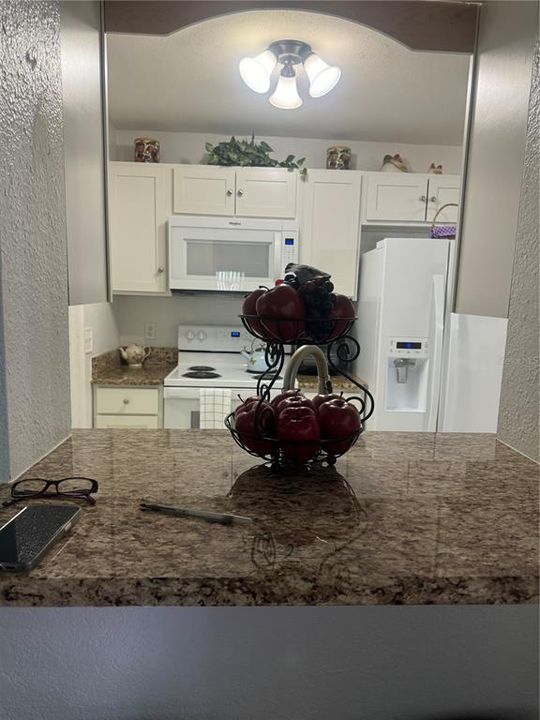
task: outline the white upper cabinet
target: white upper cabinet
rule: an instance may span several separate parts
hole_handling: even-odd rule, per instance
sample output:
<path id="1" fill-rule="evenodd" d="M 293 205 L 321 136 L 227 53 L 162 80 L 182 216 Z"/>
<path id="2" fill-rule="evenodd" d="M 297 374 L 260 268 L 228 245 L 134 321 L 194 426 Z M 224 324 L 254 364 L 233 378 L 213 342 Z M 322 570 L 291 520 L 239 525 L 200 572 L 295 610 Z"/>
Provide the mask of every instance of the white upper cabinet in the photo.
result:
<path id="1" fill-rule="evenodd" d="M 235 172 L 234 168 L 200 165 L 177 165 L 173 169 L 174 186 L 173 213 L 232 216 L 235 214 Z"/>
<path id="2" fill-rule="evenodd" d="M 232 168 L 216 166 L 178 165 L 174 167 L 174 213 L 272 218 L 296 218 L 296 201 L 297 173 L 283 168 Z"/>
<path id="3" fill-rule="evenodd" d="M 172 172 L 170 166 L 154 164 L 112 162 L 109 171 L 109 208 L 112 292 L 129 293 L 167 293 L 166 250 L 167 221 L 172 211 Z"/>
<path id="4" fill-rule="evenodd" d="M 301 262 L 312 265 L 331 274 L 336 292 L 355 298 L 357 293 L 357 278 L 359 257 L 360 205 L 362 185 L 362 173 L 354 171 L 324 170 L 309 170 L 305 181 L 301 182 L 302 194 L 301 231 L 300 254 Z"/>
<path id="5" fill-rule="evenodd" d="M 296 218 L 296 203 L 297 173 L 283 168 L 241 168 L 236 171 L 236 215 L 247 217 L 282 218 Z"/>
<path id="6" fill-rule="evenodd" d="M 425 221 L 426 217 L 427 183 L 426 175 L 399 173 L 382 173 L 367 173 L 366 181 L 365 221 L 407 221 Z"/>
<path id="7" fill-rule="evenodd" d="M 435 213 L 444 203 L 459 203 L 460 187 L 460 177 L 456 175 L 446 175 L 394 173 L 377 172 L 365 174 L 363 223 L 395 223 L 431 222 Z M 437 221 L 454 223 L 457 219 L 457 207 L 443 210 Z"/>
<path id="8" fill-rule="evenodd" d="M 448 203 L 458 204 L 460 199 L 460 177 L 456 175 L 431 175 L 428 180 L 428 187 L 427 220 L 431 222 L 436 212 L 444 205 Z M 444 208 L 437 218 L 437 223 L 442 222 L 448 222 L 453 223 L 457 222 L 458 207 L 452 207 Z"/>

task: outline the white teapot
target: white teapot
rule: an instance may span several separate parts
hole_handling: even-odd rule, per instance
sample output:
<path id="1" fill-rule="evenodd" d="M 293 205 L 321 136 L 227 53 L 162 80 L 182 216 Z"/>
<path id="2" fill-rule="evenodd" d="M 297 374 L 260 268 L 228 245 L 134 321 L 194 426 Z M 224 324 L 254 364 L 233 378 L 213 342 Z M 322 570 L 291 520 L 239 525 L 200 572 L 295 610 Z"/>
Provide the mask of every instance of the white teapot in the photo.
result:
<path id="1" fill-rule="evenodd" d="M 142 346 L 135 344 L 130 344 L 130 345 L 118 348 L 123 360 L 127 363 L 130 368 L 141 368 L 144 362 L 151 353 L 151 348 Z"/>

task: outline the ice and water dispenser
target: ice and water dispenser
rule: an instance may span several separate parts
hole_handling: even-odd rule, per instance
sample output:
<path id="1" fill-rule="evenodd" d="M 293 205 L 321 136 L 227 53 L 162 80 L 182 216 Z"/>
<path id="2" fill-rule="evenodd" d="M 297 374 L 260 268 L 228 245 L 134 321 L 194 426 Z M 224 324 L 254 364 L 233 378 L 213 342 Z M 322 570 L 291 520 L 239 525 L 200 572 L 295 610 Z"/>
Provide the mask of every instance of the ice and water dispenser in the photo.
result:
<path id="1" fill-rule="evenodd" d="M 391 338 L 389 342 L 387 359 L 386 410 L 396 412 L 426 412 L 429 373 L 429 341 L 425 338 Z"/>

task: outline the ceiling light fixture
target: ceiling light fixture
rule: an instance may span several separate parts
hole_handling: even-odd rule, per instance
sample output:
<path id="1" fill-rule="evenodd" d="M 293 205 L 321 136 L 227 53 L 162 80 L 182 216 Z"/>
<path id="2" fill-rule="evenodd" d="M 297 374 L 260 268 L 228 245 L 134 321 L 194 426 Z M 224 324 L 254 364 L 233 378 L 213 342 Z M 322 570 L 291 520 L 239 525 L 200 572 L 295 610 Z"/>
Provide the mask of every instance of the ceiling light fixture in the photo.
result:
<path id="1" fill-rule="evenodd" d="M 271 76 L 277 64 L 282 66 L 277 84 L 273 94 L 269 97 L 269 102 L 275 107 L 282 109 L 295 109 L 300 107 L 303 103 L 297 89 L 295 66 L 303 66 L 310 82 L 309 93 L 311 97 L 318 98 L 324 96 L 335 87 L 341 76 L 341 69 L 336 66 L 330 66 L 311 50 L 308 44 L 295 40 L 282 40 L 273 43 L 264 51 L 253 58 L 247 57 L 242 59 L 239 64 L 240 75 L 248 87 L 257 93 L 264 94 L 270 89 Z"/>

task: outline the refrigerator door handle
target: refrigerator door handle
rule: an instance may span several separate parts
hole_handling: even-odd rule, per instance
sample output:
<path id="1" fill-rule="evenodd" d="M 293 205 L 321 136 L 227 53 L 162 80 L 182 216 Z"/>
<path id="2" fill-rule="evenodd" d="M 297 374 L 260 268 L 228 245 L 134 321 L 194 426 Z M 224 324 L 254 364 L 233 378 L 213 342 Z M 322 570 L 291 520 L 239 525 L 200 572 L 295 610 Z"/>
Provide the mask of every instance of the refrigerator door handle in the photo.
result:
<path id="1" fill-rule="evenodd" d="M 442 356 L 444 325 L 445 299 L 445 279 L 444 275 L 438 274 L 433 276 L 433 284 L 432 288 L 433 296 L 432 309 L 433 315 L 432 319 L 433 327 L 433 344 L 432 363 L 431 384 L 429 398 L 429 408 L 426 431 L 434 432 L 436 428 L 439 399 L 439 392 L 441 376 Z"/>

